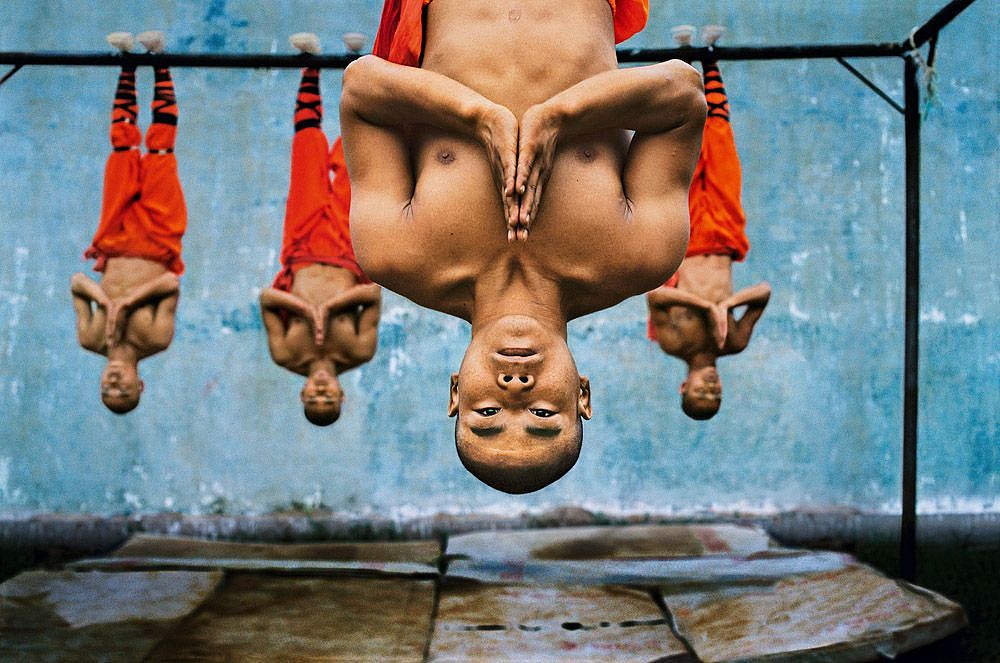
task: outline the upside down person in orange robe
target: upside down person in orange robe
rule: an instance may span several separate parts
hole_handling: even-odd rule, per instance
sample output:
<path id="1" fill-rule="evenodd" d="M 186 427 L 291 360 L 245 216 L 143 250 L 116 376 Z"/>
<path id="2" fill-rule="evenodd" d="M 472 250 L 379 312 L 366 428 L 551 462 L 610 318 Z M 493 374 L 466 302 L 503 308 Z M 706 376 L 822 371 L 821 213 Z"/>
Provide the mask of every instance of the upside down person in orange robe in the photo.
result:
<path id="1" fill-rule="evenodd" d="M 321 126 L 322 116 L 319 69 L 307 68 L 303 70 L 296 106 L 289 195 L 286 208 L 281 256 L 282 270 L 259 298 L 272 358 L 276 364 L 307 378 L 300 395 L 306 418 L 315 425 L 326 426 L 339 418 L 344 397 L 337 375 L 370 360 L 376 349 L 381 296 L 380 289 L 363 274 L 354 257 L 349 228 L 350 189 L 340 138 L 330 148 Z"/>
<path id="2" fill-rule="evenodd" d="M 122 414 L 137 407 L 144 385 L 138 374 L 138 361 L 166 349 L 173 338 L 175 314 L 179 295 L 179 277 L 185 268 L 181 257 L 181 241 L 186 228 L 187 215 L 173 151 L 176 135 L 178 113 L 170 71 L 164 68 L 155 69 L 155 90 L 152 105 L 152 122 L 146 134 L 146 155 L 141 154 L 142 135 L 138 126 L 134 67 L 122 67 L 112 112 L 110 137 L 113 149 L 106 163 L 102 209 L 99 226 L 84 257 L 97 259 L 93 269 L 102 274 L 99 284 L 82 273 L 74 274 L 71 283 L 80 346 L 108 358 L 100 383 L 102 401 L 111 411 Z"/>
<path id="3" fill-rule="evenodd" d="M 745 349 L 770 297 L 771 290 L 766 281 L 733 294 L 731 265 L 744 259 L 750 246 L 745 231 L 746 218 L 741 203 L 741 169 L 729 116 L 728 102 L 718 66 L 714 61 L 703 62 L 703 74 L 708 113 L 705 124 L 701 150 L 689 194 L 690 236 L 685 258 L 677 272 L 661 287 L 647 294 L 650 339 L 658 342 L 663 351 L 686 362 L 689 373 L 680 388 L 682 409 L 689 417 L 699 420 L 711 418 L 721 407 L 722 385 L 716 367 L 717 357 L 739 353 Z M 746 311 L 740 319 L 735 318 L 734 309 L 746 305 Z"/>

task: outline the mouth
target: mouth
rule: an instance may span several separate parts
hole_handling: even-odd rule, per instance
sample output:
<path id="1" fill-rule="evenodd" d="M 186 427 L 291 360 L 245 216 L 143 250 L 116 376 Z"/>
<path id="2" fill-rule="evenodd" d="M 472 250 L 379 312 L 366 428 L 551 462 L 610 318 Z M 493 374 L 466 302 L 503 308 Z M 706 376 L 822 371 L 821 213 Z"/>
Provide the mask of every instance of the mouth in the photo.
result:
<path id="1" fill-rule="evenodd" d="M 529 348 L 515 347 L 500 349 L 497 354 L 506 357 L 531 357 L 538 353 L 534 350 Z"/>

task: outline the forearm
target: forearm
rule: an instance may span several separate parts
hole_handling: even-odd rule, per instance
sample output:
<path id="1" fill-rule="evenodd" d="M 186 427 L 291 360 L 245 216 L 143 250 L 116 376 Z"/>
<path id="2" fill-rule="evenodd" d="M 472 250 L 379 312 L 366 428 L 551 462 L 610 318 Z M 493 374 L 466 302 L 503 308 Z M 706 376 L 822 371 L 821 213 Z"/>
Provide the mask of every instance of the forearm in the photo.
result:
<path id="1" fill-rule="evenodd" d="M 483 124 L 491 113 L 497 111 L 497 105 L 466 86 L 435 72 L 390 63 L 370 54 L 350 64 L 344 73 L 341 101 L 341 114 L 349 113 L 363 121 L 377 126 L 398 127 L 416 124 L 427 124 L 444 130 L 478 138 Z"/>
<path id="2" fill-rule="evenodd" d="M 110 301 L 107 295 L 99 284 L 82 273 L 78 272 L 71 279 L 71 293 L 75 299 L 85 301 L 89 310 L 89 302 L 93 301 L 102 306 L 107 307 Z"/>
<path id="3" fill-rule="evenodd" d="M 659 133 L 671 130 L 693 122 L 704 122 L 706 104 L 700 76 L 695 69 L 677 59 L 650 66 L 619 69 L 599 73 L 554 96 L 542 104 L 540 110 L 559 126 L 563 135 L 579 135 L 612 128 L 632 130 L 645 133 Z"/>
<path id="4" fill-rule="evenodd" d="M 263 310 L 273 311 L 284 310 L 295 315 L 311 321 L 313 314 L 312 307 L 306 302 L 300 298 L 290 293 L 272 288 L 267 288 L 261 292 L 260 299 L 260 304 Z"/>
<path id="5" fill-rule="evenodd" d="M 701 311 L 709 311 L 712 307 L 712 303 L 698 296 L 676 288 L 663 286 L 647 294 L 647 300 L 650 306 L 661 309 L 665 309 L 674 306 L 683 306 Z"/>
<path id="6" fill-rule="evenodd" d="M 741 290 L 725 300 L 722 304 L 728 308 L 733 308 L 745 305 L 751 308 L 756 308 L 763 309 L 767 304 L 771 295 L 771 287 L 767 282 L 763 282 Z"/>
<path id="7" fill-rule="evenodd" d="M 97 353 L 102 353 L 106 352 L 105 337 L 105 316 L 92 313 L 89 304 L 85 304 L 86 311 L 82 311 L 76 304 L 81 302 L 75 300 L 75 307 L 77 315 L 77 334 L 79 346 Z"/>
<path id="8" fill-rule="evenodd" d="M 128 308 L 134 308 L 155 300 L 163 299 L 179 293 L 179 278 L 171 272 L 167 272 L 154 279 L 143 284 L 129 292 L 127 296 L 122 299 L 121 306 Z"/>
<path id="9" fill-rule="evenodd" d="M 322 307 L 327 314 L 344 309 L 353 308 L 360 306 L 369 307 L 380 303 L 381 289 L 377 284 L 365 284 L 363 285 L 356 285 L 345 291 L 337 294 L 323 303 Z"/>
<path id="10" fill-rule="evenodd" d="M 175 325 L 176 313 L 179 296 L 176 292 L 174 294 L 163 297 L 159 302 L 155 311 L 153 325 L 151 331 L 151 338 L 153 346 L 158 350 L 166 349 L 172 341 L 175 331 Z"/>

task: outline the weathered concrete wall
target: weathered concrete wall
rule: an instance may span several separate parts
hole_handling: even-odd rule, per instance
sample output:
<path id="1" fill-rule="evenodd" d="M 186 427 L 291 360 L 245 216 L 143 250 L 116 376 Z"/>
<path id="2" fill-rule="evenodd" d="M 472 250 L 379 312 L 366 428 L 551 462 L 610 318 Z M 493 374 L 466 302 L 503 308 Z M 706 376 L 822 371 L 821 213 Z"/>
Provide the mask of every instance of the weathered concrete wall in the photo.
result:
<path id="1" fill-rule="evenodd" d="M 644 339 L 645 307 L 640 297 L 571 324 L 571 340 L 581 370 L 593 380 L 595 409 L 578 466 L 565 478 L 537 494 L 512 499 L 477 483 L 457 462 L 445 408 L 449 373 L 457 367 L 469 334 L 466 325 L 387 293 L 377 359 L 345 377 L 346 413 L 333 428 L 315 429 L 302 418 L 297 401 L 300 379 L 270 364 L 255 297 L 277 270 L 297 71 L 178 69 L 174 72 L 182 114 L 177 150 L 190 216 L 177 334 L 171 350 L 142 364 L 147 390 L 140 408 L 124 418 L 109 414 L 99 403 L 96 384 L 103 361 L 77 347 L 67 285 L 98 218 L 107 125 L 116 72 L 108 68 L 25 68 L 0 90 L 0 512 L 261 512 L 293 503 L 402 518 L 443 510 L 512 512 L 567 502 L 605 511 L 689 512 L 715 508 L 761 509 L 836 504 L 888 512 L 898 508 L 901 424 L 903 180 L 903 118 L 833 61 L 722 63 L 741 155 L 752 253 L 735 271 L 738 287 L 767 278 L 776 292 L 748 352 L 720 364 L 727 390 L 723 412 L 708 424 L 683 417 L 675 398 L 683 368 Z M 944 32 L 938 50 L 938 96 L 924 124 L 920 494 L 922 510 L 997 510 L 1000 506 L 1000 281 L 994 259 L 998 243 L 998 39 L 999 4 L 980 0 Z M 43 2 L 7 0 L 0 9 L 0 50 L 102 50 L 106 31 L 164 28 L 176 51 L 288 52 L 287 34 L 315 29 L 333 51 L 345 30 L 374 34 L 381 3 L 344 0 Z M 721 22 L 729 26 L 728 45 L 895 41 L 932 15 L 945 0 L 894 3 L 810 0 L 677 2 L 658 3 L 638 46 L 664 46 L 672 24 Z M 901 100 L 901 61 L 857 60 L 855 66 Z M 339 71 L 324 72 L 328 132 L 335 134 Z M 151 95 L 151 74 L 140 71 L 139 88 L 144 111 Z"/>

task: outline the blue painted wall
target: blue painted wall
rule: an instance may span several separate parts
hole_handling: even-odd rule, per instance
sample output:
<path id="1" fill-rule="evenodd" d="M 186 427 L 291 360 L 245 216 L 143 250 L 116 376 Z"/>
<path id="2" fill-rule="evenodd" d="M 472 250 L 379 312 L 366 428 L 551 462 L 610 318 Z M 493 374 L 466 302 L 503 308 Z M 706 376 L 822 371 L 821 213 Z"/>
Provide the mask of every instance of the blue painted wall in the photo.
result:
<path id="1" fill-rule="evenodd" d="M 301 380 L 270 363 L 255 297 L 277 271 L 297 71 L 177 69 L 174 73 L 182 114 L 177 152 L 190 215 L 183 291 L 174 346 L 142 364 L 147 390 L 139 410 L 121 418 L 99 404 L 96 382 L 104 360 L 77 347 L 67 285 L 97 222 L 115 69 L 27 67 L 0 90 L 0 512 L 266 511 L 296 502 L 350 512 L 403 516 L 424 512 L 535 508 L 567 502 L 609 511 L 690 512 L 713 508 L 765 509 L 837 504 L 877 511 L 898 510 L 901 423 L 903 179 L 903 118 L 833 61 L 722 63 L 745 170 L 744 189 L 752 251 L 735 270 L 738 287 L 767 278 L 776 292 L 749 350 L 722 363 L 727 398 L 721 414 L 709 423 L 690 422 L 680 413 L 675 392 L 684 370 L 644 338 L 645 310 L 641 297 L 571 324 L 571 341 L 581 370 L 593 380 L 595 410 L 577 467 L 560 482 L 534 495 L 512 498 L 490 490 L 469 476 L 457 461 L 445 409 L 449 373 L 457 367 L 469 335 L 467 325 L 387 293 L 377 358 L 345 377 L 346 413 L 335 427 L 317 430 L 303 419 L 296 399 Z M 998 45 L 999 2 L 980 0 L 944 31 L 938 50 L 937 96 L 924 125 L 920 474 L 921 510 L 1000 510 L 1000 281 L 998 277 Z M 374 34 L 381 3 L 349 0 L 47 2 L 6 0 L 0 8 L 0 50 L 103 50 L 106 31 L 165 28 L 175 51 L 288 52 L 287 34 L 315 29 L 333 52 L 346 30 Z M 630 42 L 642 46 L 668 46 L 671 24 L 720 22 L 729 26 L 728 45 L 894 41 L 931 16 L 945 0 L 886 3 L 856 0 L 681 0 L 656 5 L 648 29 Z M 902 63 L 897 60 L 856 60 L 860 70 L 900 100 Z M 339 71 L 324 72 L 328 132 L 335 133 Z M 139 72 L 140 102 L 149 103 L 151 74 Z"/>

